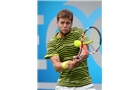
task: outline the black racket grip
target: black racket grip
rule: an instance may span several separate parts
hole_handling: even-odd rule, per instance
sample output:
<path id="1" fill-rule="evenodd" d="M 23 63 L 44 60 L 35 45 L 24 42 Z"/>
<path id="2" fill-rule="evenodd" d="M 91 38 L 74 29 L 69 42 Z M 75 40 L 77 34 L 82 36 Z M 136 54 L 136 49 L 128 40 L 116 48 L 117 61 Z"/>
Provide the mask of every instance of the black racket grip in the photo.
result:
<path id="1" fill-rule="evenodd" d="M 77 59 L 79 59 L 78 55 L 76 58 Z"/>
<path id="2" fill-rule="evenodd" d="M 81 59 L 79 58 L 83 59 L 86 59 L 88 56 L 88 54 L 84 54 L 79 57 L 77 55 L 76 59 Z"/>

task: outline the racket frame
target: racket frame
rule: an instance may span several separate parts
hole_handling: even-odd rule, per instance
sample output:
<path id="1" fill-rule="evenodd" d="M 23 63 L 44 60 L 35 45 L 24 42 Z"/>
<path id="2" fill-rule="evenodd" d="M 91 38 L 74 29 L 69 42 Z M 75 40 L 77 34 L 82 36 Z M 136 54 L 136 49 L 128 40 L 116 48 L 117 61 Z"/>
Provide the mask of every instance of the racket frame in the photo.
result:
<path id="1" fill-rule="evenodd" d="M 79 59 L 81 55 L 82 51 L 83 48 L 85 52 L 85 54 L 89 55 L 87 54 L 95 54 L 99 49 L 102 43 L 102 39 L 100 31 L 95 27 L 93 26 L 91 26 L 87 28 L 86 29 L 82 34 L 81 37 L 81 44 L 79 52 L 77 56 L 77 59 Z M 84 37 L 86 33 L 89 29 L 90 29 L 93 28 L 98 32 L 99 36 L 100 40 L 99 38 L 100 42 L 99 40 L 99 45 L 97 49 L 91 52 L 89 52 L 85 49 L 84 44 Z"/>

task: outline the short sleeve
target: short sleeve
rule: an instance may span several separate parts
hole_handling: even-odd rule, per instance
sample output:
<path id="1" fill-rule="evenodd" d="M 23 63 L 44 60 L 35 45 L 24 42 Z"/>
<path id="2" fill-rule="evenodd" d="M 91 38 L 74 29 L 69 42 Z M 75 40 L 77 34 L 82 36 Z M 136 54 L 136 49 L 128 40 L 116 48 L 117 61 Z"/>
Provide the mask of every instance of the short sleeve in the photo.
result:
<path id="1" fill-rule="evenodd" d="M 50 40 L 47 44 L 47 52 L 45 56 L 43 57 L 46 59 L 50 59 L 51 56 L 59 56 L 59 55 L 56 50 L 52 42 Z"/>

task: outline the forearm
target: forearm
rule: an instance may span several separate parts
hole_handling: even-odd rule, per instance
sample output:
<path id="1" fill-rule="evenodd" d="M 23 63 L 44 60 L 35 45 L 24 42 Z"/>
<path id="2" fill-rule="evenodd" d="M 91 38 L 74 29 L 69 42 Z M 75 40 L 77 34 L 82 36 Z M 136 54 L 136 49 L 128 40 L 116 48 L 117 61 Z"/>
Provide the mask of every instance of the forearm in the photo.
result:
<path id="1" fill-rule="evenodd" d="M 57 60 L 54 58 L 52 59 L 51 57 L 51 62 L 52 60 L 54 68 L 57 72 L 61 72 L 66 69 L 72 70 L 76 65 L 76 62 L 74 60 L 70 60 L 63 62 L 59 62 L 61 61 Z"/>
<path id="2" fill-rule="evenodd" d="M 75 61 L 75 66 L 79 65 L 80 63 L 88 58 L 88 55 L 86 54 L 84 54 L 80 56 L 78 60 L 76 55 L 75 57 L 74 55 L 73 60 L 74 63 Z"/>
<path id="3" fill-rule="evenodd" d="M 83 61 L 87 59 L 88 57 L 88 55 L 86 54 L 84 54 L 80 56 L 78 60 L 81 61 Z"/>
<path id="4" fill-rule="evenodd" d="M 52 63 L 54 68 L 57 72 L 61 72 L 63 70 L 62 65 L 62 63 L 60 61 L 59 56 L 54 56 L 50 57 L 50 59 Z"/>
<path id="5" fill-rule="evenodd" d="M 54 64 L 54 67 L 57 72 L 59 72 L 63 71 L 63 70 L 68 68 L 69 70 L 69 66 L 71 62 L 71 60 L 63 62 L 58 62 Z"/>
<path id="6" fill-rule="evenodd" d="M 61 62 L 58 62 L 54 64 L 54 67 L 57 72 L 59 72 L 63 71 L 62 64 Z"/>

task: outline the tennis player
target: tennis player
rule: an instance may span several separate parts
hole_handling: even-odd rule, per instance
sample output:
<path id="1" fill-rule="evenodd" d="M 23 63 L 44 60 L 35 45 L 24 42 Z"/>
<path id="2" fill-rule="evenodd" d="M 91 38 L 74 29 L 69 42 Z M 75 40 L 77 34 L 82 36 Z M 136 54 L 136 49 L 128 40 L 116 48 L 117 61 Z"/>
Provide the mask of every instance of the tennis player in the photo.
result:
<path id="1" fill-rule="evenodd" d="M 57 22 L 56 22 L 59 29 L 59 32 L 55 34 L 53 38 L 47 43 L 47 52 L 44 58 L 46 59 L 50 59 L 53 65 L 55 70 L 60 74 L 60 77 L 58 78 L 57 85 L 55 88 L 55 90 L 96 90 L 94 86 L 94 84 L 92 84 L 92 80 L 88 70 L 87 62 L 87 58 L 88 56 L 86 55 L 83 57 L 79 59 L 76 59 L 76 55 L 77 55 L 80 49 L 80 48 L 75 46 L 74 43 L 75 40 L 80 40 L 81 35 L 83 31 L 84 30 L 76 27 L 72 27 L 73 19 L 73 14 L 71 11 L 64 9 L 65 10 L 61 10 L 57 15 Z M 86 49 L 88 49 L 88 43 L 89 39 L 87 37 L 84 41 Z M 84 54 L 83 51 L 82 54 Z"/>

